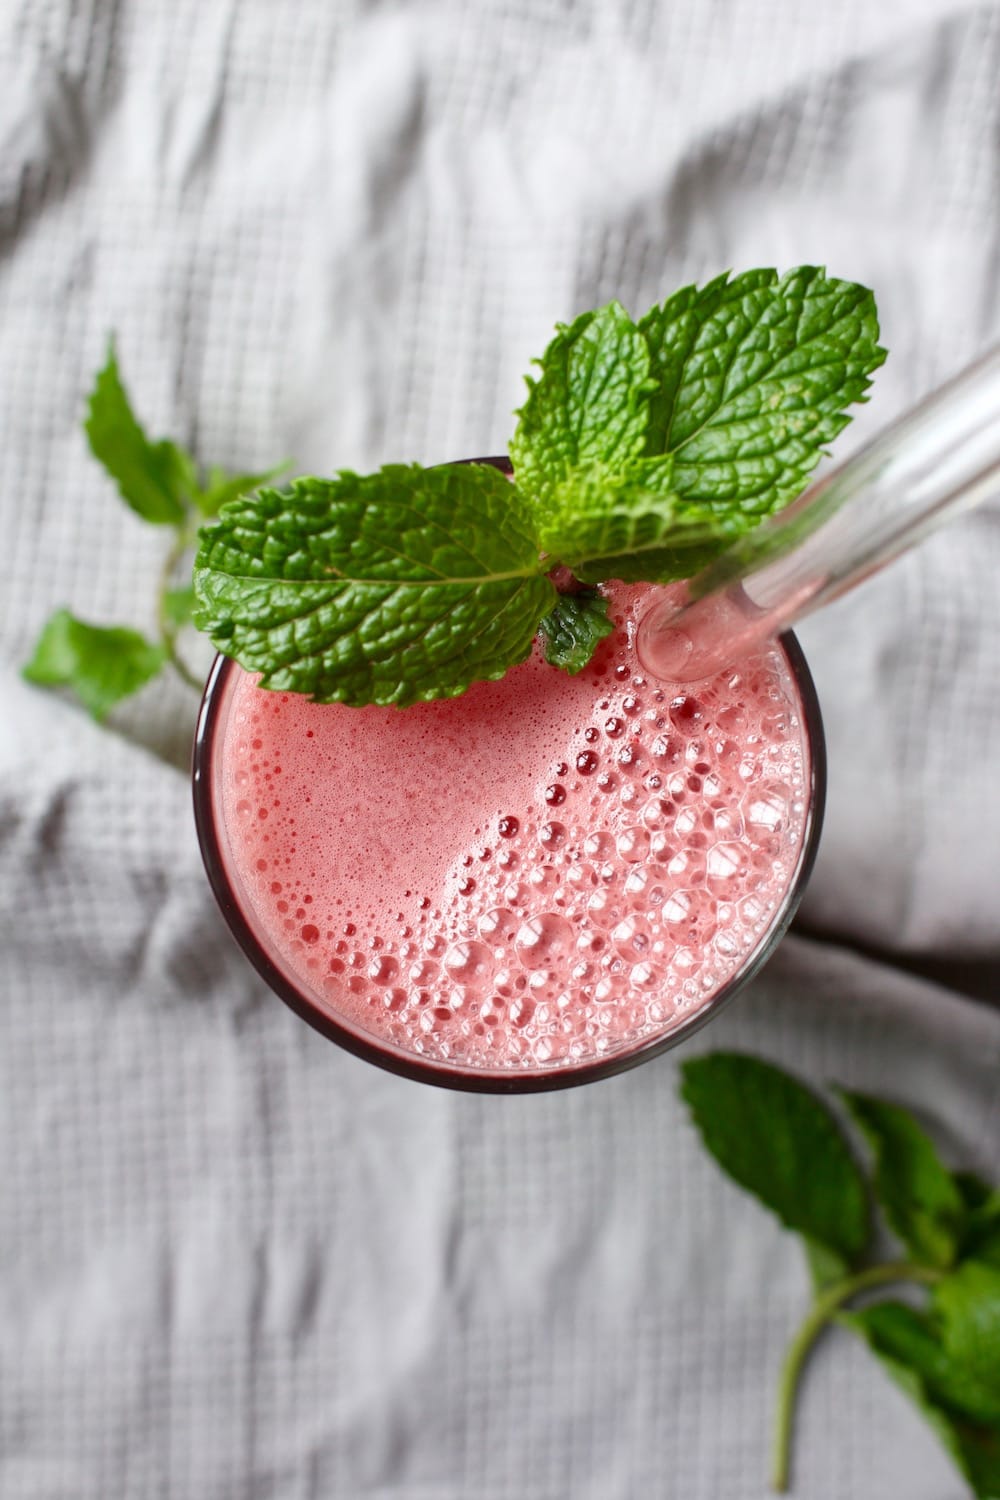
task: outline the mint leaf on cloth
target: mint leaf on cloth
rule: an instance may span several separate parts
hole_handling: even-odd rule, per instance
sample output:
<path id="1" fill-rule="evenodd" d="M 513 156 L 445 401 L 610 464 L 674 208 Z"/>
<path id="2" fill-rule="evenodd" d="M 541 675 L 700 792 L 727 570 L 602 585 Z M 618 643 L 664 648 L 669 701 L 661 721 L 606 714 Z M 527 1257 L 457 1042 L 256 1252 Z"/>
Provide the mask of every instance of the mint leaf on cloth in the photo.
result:
<path id="1" fill-rule="evenodd" d="M 643 455 L 648 414 L 650 357 L 646 341 L 620 303 L 614 302 L 580 316 L 570 325 L 558 325 L 558 331 L 538 363 L 541 371 L 537 379 L 527 376 L 528 392 L 509 448 L 516 482 L 537 506 L 541 516 L 547 515 L 555 488 L 576 472 L 598 468 L 608 476 L 619 475 Z"/>
<path id="2" fill-rule="evenodd" d="M 977 1500 L 1000 1500 L 1000 1420 L 968 1413 L 969 1406 L 981 1413 L 993 1410 L 993 1398 L 980 1390 L 964 1369 L 954 1367 L 924 1317 L 902 1304 L 889 1302 L 841 1315 L 841 1321 L 861 1334 L 894 1380 L 921 1411 L 968 1482 Z"/>
<path id="3" fill-rule="evenodd" d="M 992 1186 L 973 1172 L 956 1172 L 953 1177 L 963 1199 L 966 1210 L 958 1259 L 972 1259 L 1000 1267 L 1000 1189 Z"/>
<path id="4" fill-rule="evenodd" d="M 904 1366 L 920 1379 L 928 1396 L 980 1423 L 1000 1423 L 1000 1392 L 980 1382 L 965 1360 L 954 1358 L 943 1344 L 940 1332 L 928 1315 L 907 1304 L 887 1300 L 841 1315 L 840 1321 L 861 1333 L 875 1352 Z"/>
<path id="5" fill-rule="evenodd" d="M 193 587 L 188 586 L 165 590 L 162 597 L 162 607 L 165 618 L 173 625 L 179 627 L 187 623 L 191 620 L 194 603 L 194 594 Z"/>
<path id="6" fill-rule="evenodd" d="M 962 1194 L 952 1174 L 942 1164 L 932 1143 L 906 1109 L 862 1094 L 843 1091 L 843 1097 L 875 1157 L 874 1189 L 889 1225 L 919 1263 L 942 1268 L 950 1267 L 956 1256 L 966 1212 Z"/>
<path id="7" fill-rule="evenodd" d="M 150 441 L 134 415 L 118 369 L 113 342 L 104 366 L 98 374 L 89 398 L 85 429 L 92 452 L 115 482 L 123 499 L 142 519 L 155 524 L 180 525 L 185 517 L 185 498 L 195 487 L 196 474 L 193 461 L 171 440 Z"/>
<path id="8" fill-rule="evenodd" d="M 865 397 L 870 375 L 884 360 L 873 294 L 862 285 L 827 277 L 822 269 L 803 265 L 779 277 L 774 269 L 756 269 L 734 277 L 720 276 L 702 288 L 684 287 L 638 322 L 647 341 L 656 389 L 651 399 L 646 453 L 671 453 L 675 456 L 674 484 L 678 494 L 690 500 L 736 507 L 757 519 L 780 508 L 799 494 L 825 448 L 849 421 L 845 408 Z"/>
<path id="9" fill-rule="evenodd" d="M 785 1226 L 853 1262 L 866 1246 L 869 1234 L 868 1208 L 864 1180 L 835 1117 L 817 1096 L 781 1069 L 747 1054 L 717 1052 L 682 1063 L 682 1093 L 705 1145 L 726 1173 L 768 1207 Z"/>
<path id="10" fill-rule="evenodd" d="M 608 601 L 594 589 L 586 589 L 579 592 L 560 595 L 554 609 L 542 621 L 540 626 L 545 660 L 572 675 L 576 674 L 588 664 L 598 643 L 614 630 L 614 626 L 608 615 Z"/>
<path id="11" fill-rule="evenodd" d="M 366 478 L 347 472 L 332 480 L 299 479 L 283 490 L 266 489 L 224 507 L 217 525 L 202 529 L 194 572 L 196 624 L 248 670 L 261 673 L 264 688 L 298 691 L 322 702 L 406 704 L 460 694 L 475 680 L 495 680 L 529 653 L 539 625 L 556 604 L 556 590 L 545 574 L 530 508 L 511 481 L 489 465 L 457 465 L 428 469 L 393 464 Z"/>
<path id="12" fill-rule="evenodd" d="M 70 687 L 94 718 L 101 719 L 122 699 L 135 692 L 159 672 L 166 658 L 164 647 L 148 641 L 139 633 L 129 628 L 97 626 L 79 620 L 63 608 L 52 615 L 41 633 L 31 660 L 23 669 L 25 679 L 37 685 Z"/>
<path id="13" fill-rule="evenodd" d="M 969 1259 L 938 1283 L 933 1292 L 934 1306 L 941 1320 L 943 1343 L 947 1353 L 1000 1401 L 1000 1268 Z"/>

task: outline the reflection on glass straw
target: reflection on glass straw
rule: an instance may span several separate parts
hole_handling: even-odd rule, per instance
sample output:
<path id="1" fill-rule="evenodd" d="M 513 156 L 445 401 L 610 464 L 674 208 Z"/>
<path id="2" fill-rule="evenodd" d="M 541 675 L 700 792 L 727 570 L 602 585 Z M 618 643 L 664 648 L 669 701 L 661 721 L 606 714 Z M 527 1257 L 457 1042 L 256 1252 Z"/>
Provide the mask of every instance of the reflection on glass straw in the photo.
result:
<path id="1" fill-rule="evenodd" d="M 845 463 L 808 489 L 791 507 L 763 522 L 679 590 L 671 589 L 648 609 L 637 630 L 636 651 L 644 671 L 663 680 L 695 682 L 724 669 L 800 618 L 845 593 L 931 533 L 938 526 L 1000 491 L 1000 347 L 992 350 L 886 429 Z"/>

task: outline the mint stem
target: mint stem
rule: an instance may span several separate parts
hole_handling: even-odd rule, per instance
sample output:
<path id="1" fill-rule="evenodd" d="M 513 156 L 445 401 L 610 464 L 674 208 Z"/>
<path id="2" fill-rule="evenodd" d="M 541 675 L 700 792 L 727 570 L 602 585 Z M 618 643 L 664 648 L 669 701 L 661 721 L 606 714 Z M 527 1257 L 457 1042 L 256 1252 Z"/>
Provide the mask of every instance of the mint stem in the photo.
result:
<path id="1" fill-rule="evenodd" d="M 893 1283 L 908 1281 L 930 1286 L 941 1279 L 941 1271 L 909 1262 L 899 1261 L 874 1265 L 833 1284 L 819 1295 L 787 1350 L 780 1380 L 773 1444 L 772 1488 L 778 1493 L 786 1492 L 789 1484 L 791 1442 L 798 1385 L 805 1362 L 817 1338 L 843 1305 L 862 1293 Z"/>
<path id="2" fill-rule="evenodd" d="M 160 639 L 168 660 L 183 681 L 197 692 L 202 692 L 203 683 L 190 669 L 179 654 L 176 643 L 177 627 L 167 614 L 166 596 L 172 584 L 176 570 L 184 555 L 194 544 L 196 536 L 190 529 L 190 525 L 176 528 L 174 541 L 164 561 L 160 574 L 157 598 L 157 610 Z"/>

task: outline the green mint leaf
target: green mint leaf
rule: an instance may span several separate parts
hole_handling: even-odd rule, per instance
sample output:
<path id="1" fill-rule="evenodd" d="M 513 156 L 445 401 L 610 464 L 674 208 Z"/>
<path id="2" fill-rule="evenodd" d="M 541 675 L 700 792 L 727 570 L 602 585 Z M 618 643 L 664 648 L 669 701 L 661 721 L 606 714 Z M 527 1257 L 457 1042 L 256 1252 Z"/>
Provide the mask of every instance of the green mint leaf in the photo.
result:
<path id="1" fill-rule="evenodd" d="M 169 622 L 178 627 L 187 623 L 191 620 L 194 603 L 194 587 L 188 586 L 164 591 L 162 603 L 164 615 Z"/>
<path id="2" fill-rule="evenodd" d="M 148 641 L 136 631 L 127 628 L 95 626 L 75 618 L 69 611 L 63 609 L 54 613 L 43 628 L 31 660 L 23 669 L 25 679 L 37 685 L 70 687 L 95 719 L 102 719 L 122 699 L 136 691 L 157 674 L 165 661 L 164 648 Z"/>
<path id="3" fill-rule="evenodd" d="M 863 1336 L 895 1382 L 907 1394 L 928 1421 L 979 1500 L 1000 1500 L 1000 1422 L 969 1416 L 960 1403 L 979 1405 L 982 1395 L 963 1369 L 957 1369 L 944 1353 L 925 1319 L 903 1304 L 890 1302 L 842 1315 L 840 1321 Z M 988 1407 L 979 1409 L 992 1409 L 992 1398 L 987 1396 Z"/>
<path id="4" fill-rule="evenodd" d="M 194 463 L 177 445 L 168 440 L 153 442 L 148 438 L 134 415 L 118 369 L 113 342 L 104 366 L 98 374 L 88 402 L 88 411 L 84 426 L 92 452 L 116 483 L 122 498 L 142 519 L 155 524 L 180 525 L 185 517 L 185 496 L 190 493 L 194 482 Z"/>
<path id="5" fill-rule="evenodd" d="M 530 506 L 504 475 L 487 465 L 452 465 L 427 470 L 393 464 L 366 478 L 347 472 L 332 480 L 302 478 L 280 491 L 266 489 L 224 507 L 217 525 L 202 529 L 194 574 L 196 601 L 194 621 L 221 650 L 261 676 L 263 687 L 302 692 L 322 702 L 404 704 L 460 694 L 476 679 L 494 680 L 529 654 L 538 625 L 553 607 L 557 596 L 541 559 Z"/>
<path id="6" fill-rule="evenodd" d="M 755 520 L 774 511 L 800 494 L 824 449 L 848 423 L 847 406 L 864 398 L 871 373 L 884 361 L 873 294 L 858 284 L 827 277 L 822 269 L 802 265 L 779 278 L 775 270 L 761 269 L 714 280 L 701 289 L 689 285 L 647 314 L 638 325 L 648 342 L 656 391 L 651 400 L 646 452 L 651 455 L 669 452 L 675 457 L 674 486 L 681 497 L 730 509 L 734 506 Z"/>
<path id="7" fill-rule="evenodd" d="M 210 469 L 207 486 L 203 489 L 194 489 L 193 499 L 201 515 L 207 518 L 215 517 L 224 505 L 258 489 L 288 469 L 288 463 L 282 463 L 267 471 L 256 473 L 229 473 L 225 469 L 214 467 Z"/>
<path id="8" fill-rule="evenodd" d="M 613 578 L 628 582 L 667 582 L 690 576 L 746 528 L 741 515 L 724 516 L 705 504 L 681 500 L 672 487 L 673 460 L 669 457 L 635 463 L 624 477 L 611 476 L 599 467 L 578 473 L 556 485 L 539 525 L 543 548 L 570 568 L 581 581 L 595 583 Z"/>
<path id="9" fill-rule="evenodd" d="M 968 1171 L 956 1171 L 952 1175 L 966 1209 L 973 1213 L 985 1210 L 989 1213 L 995 1212 L 1000 1216 L 1000 1191 L 975 1173 Z"/>
<path id="10" fill-rule="evenodd" d="M 1000 1222 L 994 1220 L 980 1228 L 974 1228 L 970 1233 L 967 1240 L 963 1242 L 962 1256 L 990 1266 L 1000 1271 Z"/>
<path id="11" fill-rule="evenodd" d="M 965 1476 L 977 1500 L 1000 1500 L 1000 1427 L 995 1424 L 987 1426 L 973 1424 L 940 1411 L 933 1420 L 938 1433 L 960 1470 Z"/>
<path id="12" fill-rule="evenodd" d="M 961 1246 L 961 1256 L 1000 1269 L 1000 1201 L 994 1201 L 989 1212 L 971 1215 L 966 1227 Z"/>
<path id="13" fill-rule="evenodd" d="M 928 1396 L 977 1422 L 1000 1423 L 1000 1393 L 981 1382 L 962 1360 L 956 1360 L 943 1343 L 940 1331 L 928 1315 L 900 1302 L 887 1300 L 842 1315 L 841 1320 L 862 1334 L 873 1350 L 905 1366 L 920 1378 Z"/>
<path id="14" fill-rule="evenodd" d="M 959 1250 L 959 1259 L 974 1259 L 1000 1268 L 1000 1191 L 972 1172 L 957 1172 L 952 1175 L 962 1197 L 966 1212 Z"/>
<path id="15" fill-rule="evenodd" d="M 614 625 L 608 617 L 608 601 L 593 589 L 587 589 L 576 593 L 560 595 L 554 609 L 543 619 L 539 628 L 542 636 L 545 661 L 573 675 L 577 674 L 589 663 L 599 642 L 614 630 Z"/>
<path id="16" fill-rule="evenodd" d="M 682 1063 L 682 1092 L 707 1148 L 726 1173 L 775 1213 L 785 1226 L 830 1249 L 850 1263 L 862 1252 L 869 1238 L 868 1209 L 864 1180 L 835 1117 L 819 1098 L 786 1072 L 746 1054 L 719 1052 Z"/>
<path id="17" fill-rule="evenodd" d="M 1000 1402 L 1000 1268 L 970 1260 L 965 1262 L 935 1286 L 933 1296 L 934 1307 L 941 1320 L 943 1345 L 949 1356 Z"/>
<path id="18" fill-rule="evenodd" d="M 814 1291 L 820 1291 L 846 1278 L 850 1274 L 851 1266 L 842 1254 L 826 1246 L 805 1238 L 803 1245 Z"/>
<path id="19" fill-rule="evenodd" d="M 622 473 L 643 454 L 648 416 L 649 354 L 645 339 L 619 303 L 614 302 L 582 315 L 570 325 L 561 325 L 538 363 L 542 372 L 536 380 L 528 378 L 528 396 L 518 414 L 519 421 L 509 448 L 517 483 L 545 515 L 555 488 L 574 473 L 598 467 L 611 476 Z"/>
<path id="20" fill-rule="evenodd" d="M 943 1269 L 954 1263 L 966 1212 L 962 1196 L 950 1172 L 942 1164 L 931 1141 L 906 1109 L 862 1094 L 843 1091 L 844 1099 L 875 1157 L 874 1190 L 889 1225 L 918 1262 Z"/>

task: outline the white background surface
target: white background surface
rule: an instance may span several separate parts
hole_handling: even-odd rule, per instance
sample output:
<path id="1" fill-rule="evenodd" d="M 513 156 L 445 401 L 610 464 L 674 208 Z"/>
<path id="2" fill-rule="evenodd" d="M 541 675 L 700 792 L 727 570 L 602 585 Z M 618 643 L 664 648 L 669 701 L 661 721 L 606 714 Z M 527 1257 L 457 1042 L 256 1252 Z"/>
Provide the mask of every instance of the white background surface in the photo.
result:
<path id="1" fill-rule="evenodd" d="M 83 448 L 82 399 L 113 327 L 129 388 L 153 432 L 177 434 L 206 460 L 254 467 L 291 455 L 303 470 L 503 451 L 523 372 L 556 321 L 616 294 L 637 313 L 681 283 L 732 267 L 817 261 L 876 287 L 891 357 L 841 452 L 1000 333 L 1000 9 L 926 1 L 808 7 L 796 1 L 355 5 L 317 0 L 6 0 L 0 7 L 0 1107 L 0 1491 L 7 1500 L 181 1500 L 632 1500 L 742 1500 L 765 1493 L 767 1427 L 780 1351 L 807 1293 L 798 1248 L 704 1159 L 678 1105 L 673 1057 L 591 1088 L 521 1101 L 453 1096 L 386 1076 L 330 1047 L 260 988 L 215 917 L 195 844 L 183 765 L 195 706 L 179 686 L 156 684 L 100 731 L 76 709 L 21 684 L 16 673 L 51 608 L 149 627 L 162 538 L 127 513 Z M 695 1044 L 749 1047 L 806 1073 L 892 1094 L 916 1107 L 953 1161 L 995 1171 L 1000 1154 L 1000 1011 L 962 994 L 1000 961 L 1000 510 L 969 518 L 803 631 L 826 713 L 832 768 L 828 825 L 804 920 L 752 991 Z M 805 1385 L 795 1493 L 810 1500 L 951 1500 L 963 1491 L 931 1437 L 861 1350 L 841 1336 L 822 1350 Z M 903 971 L 914 960 L 934 964 L 935 984 Z M 859 943 L 899 961 L 857 957 Z"/>

